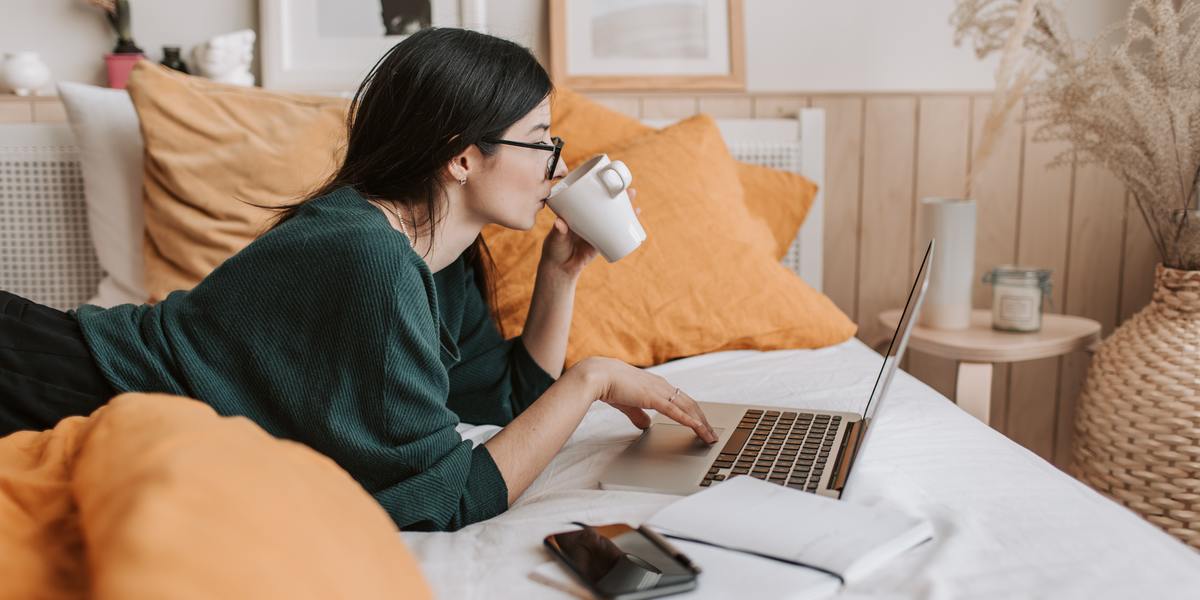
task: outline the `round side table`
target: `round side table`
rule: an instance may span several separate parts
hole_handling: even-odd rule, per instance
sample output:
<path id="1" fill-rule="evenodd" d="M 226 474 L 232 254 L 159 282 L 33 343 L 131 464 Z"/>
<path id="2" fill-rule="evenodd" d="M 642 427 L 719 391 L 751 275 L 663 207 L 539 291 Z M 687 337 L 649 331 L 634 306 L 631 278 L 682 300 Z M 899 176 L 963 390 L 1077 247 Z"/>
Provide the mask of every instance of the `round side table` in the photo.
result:
<path id="1" fill-rule="evenodd" d="M 1000 331 L 992 328 L 992 311 L 988 309 L 972 310 L 970 327 L 963 330 L 933 329 L 914 324 L 907 349 L 958 361 L 955 401 L 960 407 L 986 424 L 989 422 L 993 364 L 1032 360 L 1062 355 L 1075 351 L 1087 349 L 1099 340 L 1101 325 L 1096 321 L 1081 317 L 1057 314 L 1044 314 L 1041 331 L 1027 333 Z M 877 319 L 886 328 L 894 332 L 901 312 L 900 308 L 881 312 Z"/>

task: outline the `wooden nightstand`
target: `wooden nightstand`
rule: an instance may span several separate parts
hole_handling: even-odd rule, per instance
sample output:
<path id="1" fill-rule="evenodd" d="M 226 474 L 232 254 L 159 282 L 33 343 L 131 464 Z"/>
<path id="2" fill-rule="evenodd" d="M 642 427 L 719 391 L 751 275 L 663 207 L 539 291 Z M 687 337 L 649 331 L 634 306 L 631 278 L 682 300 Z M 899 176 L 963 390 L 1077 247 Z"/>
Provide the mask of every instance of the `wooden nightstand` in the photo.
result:
<path id="1" fill-rule="evenodd" d="M 985 423 L 989 421 L 993 364 L 1040 359 L 1087 349 L 1099 340 L 1101 325 L 1093 320 L 1075 316 L 1056 314 L 1044 314 L 1042 328 L 1039 332 L 1019 333 L 994 330 L 991 325 L 992 310 L 972 310 L 971 327 L 964 330 L 940 330 L 914 325 L 907 349 L 958 361 L 955 401 L 960 407 Z M 878 320 L 885 328 L 895 331 L 901 310 L 895 309 L 881 312 Z"/>

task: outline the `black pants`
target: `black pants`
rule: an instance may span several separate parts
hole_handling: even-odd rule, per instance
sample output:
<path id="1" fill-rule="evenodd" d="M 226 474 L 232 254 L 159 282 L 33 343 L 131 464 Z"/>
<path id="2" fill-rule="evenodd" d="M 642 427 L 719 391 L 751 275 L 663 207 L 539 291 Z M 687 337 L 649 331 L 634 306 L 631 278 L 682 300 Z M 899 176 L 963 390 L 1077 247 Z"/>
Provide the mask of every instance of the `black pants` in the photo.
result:
<path id="1" fill-rule="evenodd" d="M 116 393 L 96 365 L 74 316 L 0 290 L 0 436 L 22 429 L 42 430 L 52 427 L 63 418 L 75 415 L 87 415 L 107 402 Z"/>

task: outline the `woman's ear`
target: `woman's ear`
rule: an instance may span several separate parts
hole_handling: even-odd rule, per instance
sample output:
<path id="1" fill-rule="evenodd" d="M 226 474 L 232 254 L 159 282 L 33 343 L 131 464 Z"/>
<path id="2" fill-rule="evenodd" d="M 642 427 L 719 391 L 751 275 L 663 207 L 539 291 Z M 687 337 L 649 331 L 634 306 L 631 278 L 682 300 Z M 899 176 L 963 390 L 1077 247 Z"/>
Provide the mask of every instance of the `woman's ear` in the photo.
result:
<path id="1" fill-rule="evenodd" d="M 471 145 L 459 154 L 452 158 L 447 167 L 447 173 L 451 179 L 458 182 L 462 182 L 469 179 L 473 173 L 479 171 L 482 161 L 482 156 L 477 147 Z"/>
<path id="2" fill-rule="evenodd" d="M 454 157 L 447 165 L 446 173 L 449 179 L 458 182 L 462 182 L 470 178 L 470 163 L 464 153 Z"/>

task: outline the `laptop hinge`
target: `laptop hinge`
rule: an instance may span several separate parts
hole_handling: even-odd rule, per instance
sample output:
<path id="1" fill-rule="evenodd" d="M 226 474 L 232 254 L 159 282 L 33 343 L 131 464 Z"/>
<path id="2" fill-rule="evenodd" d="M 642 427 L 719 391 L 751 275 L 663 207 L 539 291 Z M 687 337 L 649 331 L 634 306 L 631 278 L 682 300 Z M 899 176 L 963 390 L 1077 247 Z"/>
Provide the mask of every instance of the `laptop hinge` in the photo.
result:
<path id="1" fill-rule="evenodd" d="M 862 437 L 860 433 L 865 424 L 865 420 L 858 420 L 849 425 L 843 438 L 845 443 L 842 450 L 839 454 L 839 461 L 835 468 L 835 477 L 829 488 L 840 491 L 843 489 L 852 465 Z"/>

